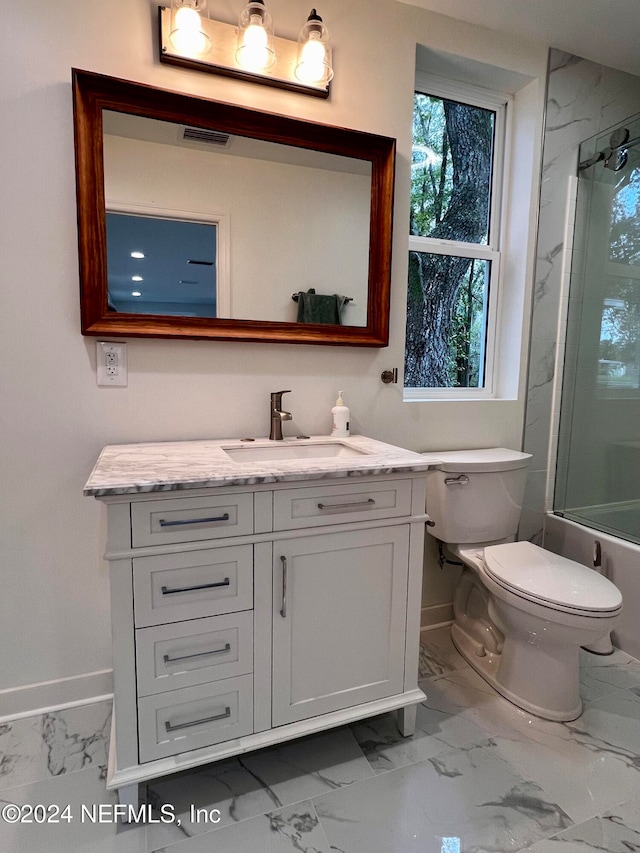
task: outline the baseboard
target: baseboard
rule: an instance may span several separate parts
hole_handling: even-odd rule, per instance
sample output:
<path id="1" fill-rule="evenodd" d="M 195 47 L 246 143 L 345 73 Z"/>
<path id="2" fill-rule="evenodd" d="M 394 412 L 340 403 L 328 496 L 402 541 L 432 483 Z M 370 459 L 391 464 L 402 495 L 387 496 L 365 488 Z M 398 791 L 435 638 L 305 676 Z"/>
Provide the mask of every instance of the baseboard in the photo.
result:
<path id="1" fill-rule="evenodd" d="M 13 688 L 0 690 L 0 724 L 13 720 L 105 700 L 113 698 L 113 685 L 112 670 L 110 669 Z"/>
<path id="2" fill-rule="evenodd" d="M 453 612 L 453 605 L 450 601 L 449 603 L 428 606 L 421 609 L 421 631 L 443 626 L 452 622 L 454 617 Z"/>
<path id="3" fill-rule="evenodd" d="M 453 620 L 449 621 L 424 627 L 421 628 L 420 637 L 420 642 L 427 642 L 429 633 L 437 629 L 444 628 L 449 628 L 453 624 Z"/>

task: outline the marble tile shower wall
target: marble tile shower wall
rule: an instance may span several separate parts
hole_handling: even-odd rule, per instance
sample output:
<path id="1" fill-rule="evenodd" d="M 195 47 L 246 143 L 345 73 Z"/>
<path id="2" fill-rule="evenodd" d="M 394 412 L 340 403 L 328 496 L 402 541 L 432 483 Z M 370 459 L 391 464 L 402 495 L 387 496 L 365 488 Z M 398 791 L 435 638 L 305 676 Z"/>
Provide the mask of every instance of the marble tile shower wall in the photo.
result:
<path id="1" fill-rule="evenodd" d="M 555 471 L 560 399 L 558 368 L 563 361 L 569 291 L 568 287 L 573 246 L 571 241 L 578 149 L 582 141 L 640 111 L 640 78 L 552 49 L 549 55 L 549 68 L 534 295 L 524 441 L 524 449 L 533 454 L 521 518 L 520 537 L 539 542 L 542 537 L 545 510 L 549 508 Z"/>

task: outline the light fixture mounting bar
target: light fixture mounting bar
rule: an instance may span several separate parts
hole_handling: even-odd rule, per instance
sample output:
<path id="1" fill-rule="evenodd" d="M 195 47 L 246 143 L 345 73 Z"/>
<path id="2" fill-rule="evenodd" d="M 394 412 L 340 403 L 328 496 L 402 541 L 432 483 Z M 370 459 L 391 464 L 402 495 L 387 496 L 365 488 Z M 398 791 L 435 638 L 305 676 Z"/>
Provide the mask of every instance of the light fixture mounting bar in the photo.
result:
<path id="1" fill-rule="evenodd" d="M 238 31 L 237 26 L 203 18 L 202 27 L 211 41 L 211 50 L 204 56 L 182 54 L 173 47 L 169 39 L 171 28 L 171 9 L 160 6 L 158 10 L 159 14 L 159 56 L 161 62 L 197 70 L 302 93 L 321 98 L 328 98 L 330 91 L 330 83 L 323 85 L 303 84 L 295 76 L 298 51 L 298 41 L 274 37 L 276 60 L 272 66 L 261 72 L 247 71 L 238 65 L 235 58 Z"/>

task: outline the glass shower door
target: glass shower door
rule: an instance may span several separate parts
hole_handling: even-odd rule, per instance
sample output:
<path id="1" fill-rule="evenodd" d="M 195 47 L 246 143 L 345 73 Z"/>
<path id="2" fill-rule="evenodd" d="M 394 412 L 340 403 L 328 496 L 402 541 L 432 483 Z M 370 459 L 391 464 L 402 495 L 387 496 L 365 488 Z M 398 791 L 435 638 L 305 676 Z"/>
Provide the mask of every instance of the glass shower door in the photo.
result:
<path id="1" fill-rule="evenodd" d="M 580 163 L 560 424 L 554 510 L 565 517 L 635 542 L 640 542 L 640 116 L 581 144 Z"/>

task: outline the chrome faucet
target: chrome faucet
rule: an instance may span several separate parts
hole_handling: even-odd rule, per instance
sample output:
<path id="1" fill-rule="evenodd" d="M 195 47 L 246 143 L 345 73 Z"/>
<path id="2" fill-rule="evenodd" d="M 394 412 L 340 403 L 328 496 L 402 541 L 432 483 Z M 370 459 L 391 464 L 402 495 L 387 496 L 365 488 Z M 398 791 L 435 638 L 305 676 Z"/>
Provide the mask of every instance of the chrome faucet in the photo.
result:
<path id="1" fill-rule="evenodd" d="M 290 412 L 282 410 L 282 395 L 291 391 L 284 390 L 271 393 L 271 405 L 270 418 L 271 426 L 269 439 L 279 441 L 283 440 L 282 425 L 282 421 L 292 420 L 292 416 Z"/>

